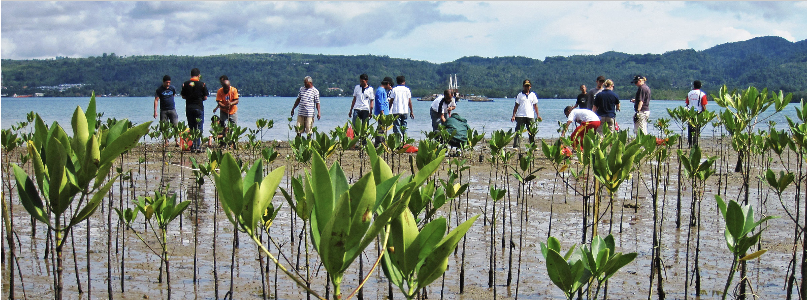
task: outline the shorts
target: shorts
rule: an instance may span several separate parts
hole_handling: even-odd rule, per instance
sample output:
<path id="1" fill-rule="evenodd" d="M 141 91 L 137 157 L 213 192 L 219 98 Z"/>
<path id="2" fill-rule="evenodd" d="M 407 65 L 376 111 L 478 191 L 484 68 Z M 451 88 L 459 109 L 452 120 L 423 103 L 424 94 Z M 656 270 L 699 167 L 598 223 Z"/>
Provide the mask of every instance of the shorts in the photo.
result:
<path id="1" fill-rule="evenodd" d="M 224 110 L 220 110 L 220 116 L 219 121 L 221 126 L 224 127 L 229 127 L 228 123 L 237 124 L 237 113 L 232 114 L 228 114 L 228 112 Z"/>
<path id="2" fill-rule="evenodd" d="M 298 134 L 303 132 L 304 130 L 307 135 L 309 135 L 312 133 L 312 129 L 314 117 L 312 116 L 298 116 L 296 126 L 301 129 L 299 129 Z"/>
<path id="3" fill-rule="evenodd" d="M 168 122 L 170 121 L 172 125 L 176 126 L 178 123 L 178 116 L 175 109 L 170 109 L 172 110 L 161 110 L 160 113 L 160 122 Z"/>

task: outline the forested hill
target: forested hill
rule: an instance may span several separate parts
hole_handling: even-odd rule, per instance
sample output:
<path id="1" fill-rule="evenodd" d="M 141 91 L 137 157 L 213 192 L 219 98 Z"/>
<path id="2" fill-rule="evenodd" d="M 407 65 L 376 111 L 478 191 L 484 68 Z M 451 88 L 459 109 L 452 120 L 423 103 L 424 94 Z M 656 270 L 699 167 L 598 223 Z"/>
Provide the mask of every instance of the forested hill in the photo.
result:
<path id="1" fill-rule="evenodd" d="M 750 40 L 719 45 L 703 51 L 680 50 L 659 54 L 631 54 L 608 52 L 598 55 L 549 56 L 543 60 L 524 57 L 464 57 L 452 62 L 438 64 L 422 61 L 370 55 L 344 56 L 340 55 L 278 54 L 236 54 L 205 56 L 118 56 L 112 54 L 86 58 L 61 58 L 41 60 L 2 60 L 2 94 L 31 94 L 41 92 L 48 96 L 88 96 L 93 89 L 98 95 L 152 96 L 164 74 L 171 75 L 175 86 L 188 79 L 190 68 L 198 67 L 211 90 L 219 87 L 217 78 L 225 73 L 243 95 L 262 95 L 295 96 L 305 75 L 311 76 L 323 96 L 350 95 L 361 73 L 369 73 L 371 86 L 377 86 L 383 77 L 405 75 L 415 97 L 436 93 L 447 87 L 449 74 L 457 74 L 462 94 L 485 94 L 490 97 L 513 97 L 520 89 L 521 80 L 528 78 L 541 98 L 575 98 L 580 83 L 592 87 L 597 76 L 603 75 L 614 80 L 621 98 L 630 98 L 636 89 L 630 82 L 633 75 L 640 74 L 647 77 L 655 99 L 683 99 L 693 80 L 701 80 L 708 93 L 714 93 L 723 83 L 732 88 L 756 87 L 793 93 L 796 101 L 806 96 L 806 40 L 793 43 L 779 37 L 759 37 Z M 62 84 L 84 84 L 80 86 L 56 88 Z"/>

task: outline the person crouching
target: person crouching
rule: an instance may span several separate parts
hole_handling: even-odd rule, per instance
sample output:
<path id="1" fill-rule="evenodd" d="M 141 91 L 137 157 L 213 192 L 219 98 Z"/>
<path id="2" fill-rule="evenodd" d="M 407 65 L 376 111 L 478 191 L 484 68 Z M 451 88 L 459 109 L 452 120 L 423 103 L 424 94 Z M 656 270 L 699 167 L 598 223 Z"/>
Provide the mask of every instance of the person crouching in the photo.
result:
<path id="1" fill-rule="evenodd" d="M 584 136 L 588 130 L 596 130 L 601 124 L 599 117 L 593 111 L 586 109 L 573 109 L 572 106 L 567 106 L 564 110 L 564 114 L 568 118 L 567 125 L 561 135 L 563 137 L 566 132 L 566 130 L 572 122 L 579 124 L 573 132 L 571 136 L 574 149 L 582 151 L 583 150 L 582 145 Z"/>

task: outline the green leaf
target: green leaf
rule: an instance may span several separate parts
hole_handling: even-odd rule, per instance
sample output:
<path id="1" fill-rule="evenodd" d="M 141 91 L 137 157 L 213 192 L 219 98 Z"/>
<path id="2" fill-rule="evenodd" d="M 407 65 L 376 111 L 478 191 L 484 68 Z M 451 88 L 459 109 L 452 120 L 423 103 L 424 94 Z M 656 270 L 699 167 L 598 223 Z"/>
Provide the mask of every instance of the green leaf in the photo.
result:
<path id="1" fill-rule="evenodd" d="M 715 195 L 715 198 L 720 211 L 722 215 L 722 217 L 726 219 L 726 204 L 722 198 L 718 195 Z"/>
<path id="2" fill-rule="evenodd" d="M 611 277 L 619 270 L 625 266 L 633 261 L 636 257 L 638 253 L 629 253 L 624 255 L 621 253 L 617 253 L 606 265 L 603 271 L 604 277 L 604 281 L 608 280 Z"/>
<path id="3" fill-rule="evenodd" d="M 24 171 L 17 164 L 11 163 L 16 181 L 16 186 L 20 200 L 27 212 L 33 217 L 46 225 L 50 226 L 49 217 L 46 211 L 43 203 L 33 182 Z"/>
<path id="4" fill-rule="evenodd" d="M 105 196 L 107 196 L 109 191 L 113 185 L 118 176 L 114 175 L 100 190 L 98 190 L 75 217 L 70 220 L 70 224 L 66 227 L 71 227 L 85 220 L 91 216 L 95 211 L 98 207 Z"/>
<path id="5" fill-rule="evenodd" d="M 175 219 L 187 208 L 190 203 L 190 201 L 183 201 L 175 206 L 172 213 L 170 217 L 167 221 L 169 223 Z"/>
<path id="6" fill-rule="evenodd" d="M 121 154 L 135 146 L 144 135 L 148 133 L 151 121 L 149 121 L 131 128 L 110 142 L 107 143 L 106 147 L 102 150 L 100 160 L 101 164 L 113 161 L 116 158 Z"/>
<path id="7" fill-rule="evenodd" d="M 220 166 L 219 172 L 213 172 L 214 180 L 220 195 L 220 198 L 225 214 L 234 226 L 238 221 L 237 217 L 241 215 L 244 198 L 241 170 L 233 157 L 230 153 L 226 153 L 222 159 Z"/>
<path id="8" fill-rule="evenodd" d="M 464 222 L 447 234 L 438 244 L 431 254 L 428 255 L 417 274 L 419 289 L 427 286 L 442 275 L 445 271 L 448 264 L 448 258 L 454 250 L 459 242 L 480 215 L 475 216 Z"/>
<path id="9" fill-rule="evenodd" d="M 255 183 L 261 182 L 263 174 L 263 161 L 259 158 L 254 162 L 252 166 L 245 174 L 243 180 L 243 190 L 246 190 Z"/>
<path id="10" fill-rule="evenodd" d="M 53 210 L 57 217 L 61 215 L 65 211 L 66 207 L 60 207 L 60 195 L 67 184 L 67 180 L 64 167 L 66 162 L 67 156 L 62 146 L 61 142 L 54 137 L 51 137 L 46 150 L 47 159 L 46 164 L 49 177 L 49 182 L 48 199 Z"/>
<path id="11" fill-rule="evenodd" d="M 351 230 L 350 198 L 347 192 L 341 195 L 334 210 L 334 213 L 322 231 L 319 251 L 323 264 L 332 276 L 341 274 L 340 270 L 342 268 L 347 245 L 347 239 Z"/>
<path id="12" fill-rule="evenodd" d="M 406 261 L 408 265 L 403 267 L 402 273 L 409 274 L 413 272 L 419 264 L 423 262 L 425 259 L 433 250 L 441 240 L 446 230 L 446 218 L 440 217 L 425 225 L 414 241 L 406 251 Z"/>
<path id="13" fill-rule="evenodd" d="M 416 222 L 411 211 L 407 208 L 400 213 L 399 216 L 392 220 L 390 237 L 388 243 L 394 247 L 395 252 L 391 254 L 393 263 L 404 273 L 409 264 L 407 261 L 406 251 L 414 240 L 416 239 L 419 233 Z"/>
<path id="14" fill-rule="evenodd" d="M 740 206 L 734 201 L 730 201 L 730 202 L 727 208 L 726 217 L 726 227 L 734 239 L 737 240 L 742 236 L 744 229 L 745 218 Z"/>
<path id="15" fill-rule="evenodd" d="M 573 280 L 570 267 L 567 262 L 558 252 L 548 250 L 546 262 L 546 268 L 551 281 L 565 293 L 565 295 L 569 296 L 572 286 Z"/>
<path id="16" fill-rule="evenodd" d="M 95 93 L 93 90 L 91 96 L 87 109 L 85 116 L 89 135 L 94 135 L 97 121 L 96 117 L 97 115 L 96 108 L 96 104 Z"/>
<path id="17" fill-rule="evenodd" d="M 80 162 L 84 162 L 85 153 L 85 149 L 87 142 L 89 138 L 89 134 L 87 120 L 85 115 L 81 108 L 77 106 L 73 114 L 71 121 L 72 128 L 74 133 L 71 145 L 73 149 L 73 152 L 77 155 Z"/>
<path id="18" fill-rule="evenodd" d="M 334 197 L 331 178 L 330 177 L 329 171 L 320 155 L 315 152 L 312 156 L 311 176 L 309 184 L 313 193 L 314 205 L 314 212 L 317 222 L 321 226 L 325 226 L 330 220 L 334 206 Z"/>
<path id="19" fill-rule="evenodd" d="M 263 219 L 261 217 L 264 211 L 255 211 L 256 207 L 256 203 L 260 203 L 261 191 L 259 183 L 254 183 L 253 185 L 249 186 L 243 196 L 243 207 L 241 213 L 234 216 L 238 220 L 240 216 L 242 226 L 250 236 L 254 234 L 257 223 Z"/>
<path id="20" fill-rule="evenodd" d="M 351 211 L 351 215 L 350 233 L 346 239 L 346 258 L 353 258 L 355 253 L 360 252 L 365 248 L 358 248 L 371 223 L 373 212 L 372 207 L 375 202 L 376 191 L 372 172 L 369 172 L 351 187 L 349 191 Z M 346 270 L 353 261 L 346 259 L 341 270 Z"/>

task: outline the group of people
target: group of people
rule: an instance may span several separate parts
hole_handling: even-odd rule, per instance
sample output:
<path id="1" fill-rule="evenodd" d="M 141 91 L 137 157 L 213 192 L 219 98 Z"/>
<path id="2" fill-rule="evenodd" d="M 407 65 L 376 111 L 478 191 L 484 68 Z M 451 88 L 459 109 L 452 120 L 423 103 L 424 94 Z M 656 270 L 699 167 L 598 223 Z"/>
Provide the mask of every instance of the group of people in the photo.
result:
<path id="1" fill-rule="evenodd" d="M 415 119 L 412 107 L 412 95 L 403 76 L 397 76 L 394 87 L 392 78 L 386 76 L 375 91 L 369 84 L 367 74 L 361 74 L 353 92 L 353 96 L 348 115 L 354 125 L 358 119 L 367 123 L 372 115 L 394 114 L 393 133 L 406 134 L 407 118 Z M 596 80 L 597 87 L 587 91 L 585 84 L 580 86 L 581 94 L 577 97 L 575 105 L 565 107 L 564 113 L 568 120 L 567 127 L 574 122 L 578 125 L 571 135 L 574 149 L 580 149 L 585 133 L 591 129 L 601 134 L 606 126 L 610 130 L 619 130 L 619 126 L 615 120 L 617 112 L 621 110 L 619 97 L 614 91 L 614 81 L 599 75 Z M 320 94 L 310 76 L 305 76 L 291 112 L 292 117 L 297 108 L 297 136 L 305 132 L 310 139 L 315 116 L 321 119 Z M 203 130 L 204 108 L 203 101 L 207 100 L 209 93 L 198 68 L 190 71 L 191 78 L 183 83 L 180 94 L 186 102 L 186 116 L 189 129 Z M 531 90 L 531 80 L 525 79 L 522 83 L 522 90 L 515 98 L 511 122 L 516 122 L 516 131 L 524 129 L 537 119 L 541 121 L 538 106 L 538 97 Z M 218 78 L 221 86 L 217 92 L 214 114 L 219 111 L 218 121 L 225 130 L 237 121 L 239 95 L 237 89 L 231 86 L 228 76 L 223 75 Z M 455 117 L 454 123 L 462 123 L 459 127 L 467 126 L 466 121 L 451 112 L 456 108 L 457 90 L 447 89 L 433 101 L 430 107 L 430 116 L 433 131 L 438 131 L 441 125 L 447 126 L 450 118 Z M 631 82 L 638 87 L 635 96 L 629 101 L 633 103 L 635 132 L 647 133 L 647 126 L 650 114 L 651 91 L 644 76 L 636 75 Z M 155 91 L 154 118 L 158 116 L 158 102 L 160 121 L 177 124 L 177 115 L 174 105 L 175 90 L 169 76 L 165 75 L 161 86 Z M 701 89 L 701 81 L 693 82 L 694 89 L 687 95 L 686 102 L 687 107 L 703 112 L 707 103 L 706 95 Z M 201 138 L 196 138 L 190 148 L 196 152 L 201 151 Z M 689 127 L 689 142 L 695 139 L 698 129 Z M 520 137 L 514 139 L 514 147 L 519 147 Z M 530 142 L 534 143 L 534 137 L 530 134 Z"/>
<path id="2" fill-rule="evenodd" d="M 585 134 L 588 130 L 593 130 L 601 134 L 606 126 L 609 130 L 619 130 L 619 125 L 615 122 L 616 112 L 620 111 L 620 103 L 618 95 L 614 91 L 614 82 L 610 79 L 606 79 L 603 75 L 596 78 L 597 87 L 587 91 L 585 85 L 580 86 L 581 94 L 577 97 L 575 105 L 565 107 L 564 114 L 568 118 L 567 127 L 574 122 L 578 124 L 571 136 L 574 149 L 580 149 Z M 635 96 L 629 101 L 633 103 L 634 113 L 633 120 L 635 133 L 647 134 L 647 126 L 650 115 L 651 90 L 646 83 L 647 79 L 637 74 L 631 82 L 638 87 Z M 688 94 L 685 100 L 685 106 L 700 113 L 704 111 L 707 104 L 706 94 L 701 90 L 702 84 L 697 79 L 693 84 L 693 89 Z M 688 141 L 691 145 L 696 142 L 699 129 L 689 125 L 689 131 Z M 566 127 L 562 134 L 566 134 Z"/>
<path id="3" fill-rule="evenodd" d="M 207 100 L 209 92 L 205 83 L 201 81 L 201 71 L 197 68 L 193 68 L 190 73 L 190 79 L 184 82 L 181 88 L 180 95 L 186 102 L 186 116 L 189 129 L 197 129 L 199 133 L 203 131 L 204 107 L 203 101 Z M 229 79 L 226 75 L 221 75 L 219 80 L 222 87 L 218 89 L 216 97 L 217 106 L 213 110 L 214 115 L 219 110 L 218 122 L 226 129 L 237 122 L 237 116 L 239 97 L 237 89 L 231 86 Z M 178 122 L 178 116 L 175 109 L 175 100 L 176 90 L 171 84 L 171 77 L 166 74 L 163 78 L 163 84 L 155 91 L 154 118 L 158 117 L 158 102 L 160 110 L 159 114 L 161 122 L 169 122 L 176 126 Z M 197 137 L 190 148 L 191 152 L 201 152 L 201 137 Z"/>

